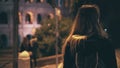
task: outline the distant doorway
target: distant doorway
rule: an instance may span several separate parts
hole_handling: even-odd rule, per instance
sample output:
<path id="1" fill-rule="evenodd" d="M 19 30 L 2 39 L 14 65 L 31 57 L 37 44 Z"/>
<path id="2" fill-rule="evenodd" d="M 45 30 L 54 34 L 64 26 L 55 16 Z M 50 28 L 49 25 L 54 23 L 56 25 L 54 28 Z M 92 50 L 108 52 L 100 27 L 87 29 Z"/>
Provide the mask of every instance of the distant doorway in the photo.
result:
<path id="1" fill-rule="evenodd" d="M 5 34 L 1 34 L 3 35 L 0 35 L 0 48 L 4 48 L 8 46 L 8 39 L 6 35 Z"/>
<path id="2" fill-rule="evenodd" d="M 0 24 L 8 24 L 8 17 L 7 13 L 3 12 L 1 12 L 0 15 Z"/>

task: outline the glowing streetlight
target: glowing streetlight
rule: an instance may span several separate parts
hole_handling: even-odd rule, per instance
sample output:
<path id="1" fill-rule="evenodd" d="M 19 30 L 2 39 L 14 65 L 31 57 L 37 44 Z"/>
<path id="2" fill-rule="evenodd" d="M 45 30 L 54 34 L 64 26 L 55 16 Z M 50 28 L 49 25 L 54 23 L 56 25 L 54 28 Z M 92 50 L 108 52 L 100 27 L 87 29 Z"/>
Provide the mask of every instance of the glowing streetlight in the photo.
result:
<path id="1" fill-rule="evenodd" d="M 61 10 L 59 8 L 55 8 L 55 15 L 57 16 L 58 20 L 61 20 Z"/>

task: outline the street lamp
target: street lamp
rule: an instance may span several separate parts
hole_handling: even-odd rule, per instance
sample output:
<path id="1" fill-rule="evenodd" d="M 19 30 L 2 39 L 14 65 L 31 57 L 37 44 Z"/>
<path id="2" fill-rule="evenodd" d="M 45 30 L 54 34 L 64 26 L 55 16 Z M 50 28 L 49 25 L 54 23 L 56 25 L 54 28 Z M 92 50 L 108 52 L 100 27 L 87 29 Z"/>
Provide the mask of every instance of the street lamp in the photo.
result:
<path id="1" fill-rule="evenodd" d="M 58 68 L 58 39 L 59 35 L 58 28 L 58 23 L 60 19 L 61 21 L 61 13 L 60 9 L 56 8 L 55 7 L 55 12 L 56 24 L 56 43 L 55 47 L 56 51 L 56 68 Z"/>

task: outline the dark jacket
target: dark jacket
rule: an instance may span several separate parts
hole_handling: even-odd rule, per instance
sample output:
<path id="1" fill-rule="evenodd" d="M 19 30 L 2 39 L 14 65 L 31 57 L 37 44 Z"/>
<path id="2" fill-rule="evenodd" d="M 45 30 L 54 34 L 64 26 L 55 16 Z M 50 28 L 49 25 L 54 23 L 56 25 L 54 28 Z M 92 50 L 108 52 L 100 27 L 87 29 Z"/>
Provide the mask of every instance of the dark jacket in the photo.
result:
<path id="1" fill-rule="evenodd" d="M 30 51 L 32 52 L 32 48 L 30 44 L 27 45 L 22 43 L 20 48 L 20 52 L 25 51 L 23 50 Z"/>
<path id="2" fill-rule="evenodd" d="M 110 41 L 110 40 L 103 38 L 95 36 L 91 36 L 93 37 L 90 37 L 85 40 L 81 40 L 81 42 L 75 47 L 73 47 L 74 45 L 71 46 L 69 40 L 66 46 L 64 55 L 63 68 L 76 68 L 76 63 L 75 65 L 76 61 L 75 60 L 76 56 L 75 56 L 77 51 L 79 51 L 83 53 L 84 54 L 81 54 L 86 56 L 92 54 L 96 54 L 97 51 L 98 53 L 98 57 L 102 59 L 104 62 L 106 66 L 106 68 L 117 68 L 116 58 L 115 53 L 114 47 L 113 47 L 111 42 Z M 75 51 L 71 51 L 71 48 L 75 49 L 73 50 Z M 82 44 L 82 41 L 84 41 L 84 44 Z M 80 58 L 79 56 L 78 58 Z M 89 66 L 88 68 L 90 68 Z"/>
<path id="3" fill-rule="evenodd" d="M 33 41 L 32 44 L 32 54 L 33 52 L 32 58 L 35 58 L 33 59 L 38 58 L 38 53 L 39 49 L 38 44 L 36 41 Z"/>

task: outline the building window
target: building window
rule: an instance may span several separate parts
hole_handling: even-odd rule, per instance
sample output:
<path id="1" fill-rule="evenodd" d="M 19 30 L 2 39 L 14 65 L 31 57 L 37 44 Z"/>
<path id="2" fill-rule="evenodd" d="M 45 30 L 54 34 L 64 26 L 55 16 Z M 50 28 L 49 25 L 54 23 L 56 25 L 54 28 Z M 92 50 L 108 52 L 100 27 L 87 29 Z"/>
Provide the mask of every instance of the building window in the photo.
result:
<path id="1" fill-rule="evenodd" d="M 43 3 L 45 1 L 43 0 L 36 0 L 37 3 Z"/>
<path id="2" fill-rule="evenodd" d="M 37 3 L 40 3 L 42 1 L 40 0 L 36 0 Z"/>
<path id="3" fill-rule="evenodd" d="M 37 17 L 37 23 L 40 24 L 42 19 L 41 14 L 38 14 Z"/>
<path id="4" fill-rule="evenodd" d="M 0 24 L 8 24 L 8 17 L 7 13 L 3 12 L 1 12 L 0 15 Z"/>
<path id="5" fill-rule="evenodd" d="M 33 13 L 29 11 L 28 11 L 25 17 L 25 23 L 28 24 L 33 24 L 33 18 L 34 20 Z"/>
<path id="6" fill-rule="evenodd" d="M 47 0 L 47 4 L 48 3 L 52 5 L 52 1 L 51 0 Z"/>
<path id="7" fill-rule="evenodd" d="M 34 1 L 32 0 L 25 0 L 26 3 L 32 3 Z"/>
<path id="8" fill-rule="evenodd" d="M 26 14 L 26 18 L 25 21 L 26 19 L 26 24 L 32 24 L 31 19 L 31 18 L 30 14 Z"/>

